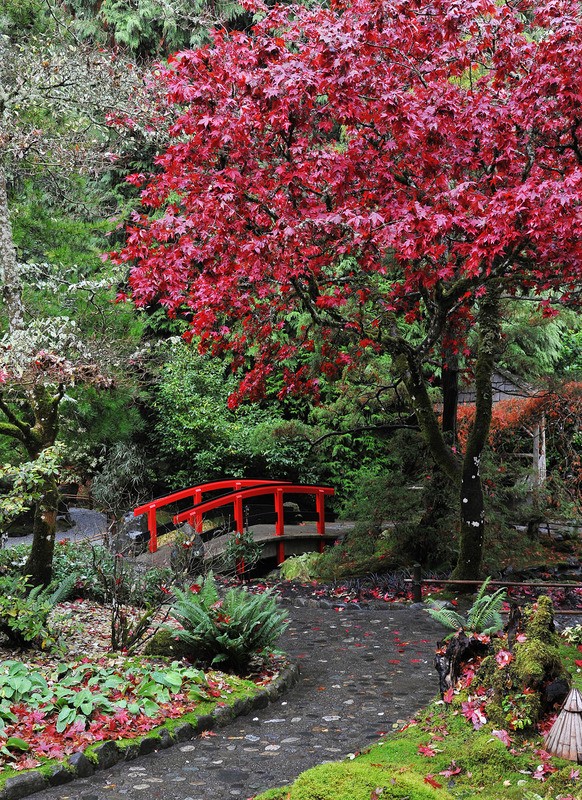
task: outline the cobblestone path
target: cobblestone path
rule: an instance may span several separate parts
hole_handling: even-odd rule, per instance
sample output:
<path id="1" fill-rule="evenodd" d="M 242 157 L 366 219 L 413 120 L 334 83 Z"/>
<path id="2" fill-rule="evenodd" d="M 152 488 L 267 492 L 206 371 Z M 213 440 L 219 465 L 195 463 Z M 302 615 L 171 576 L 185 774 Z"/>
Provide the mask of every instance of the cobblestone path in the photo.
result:
<path id="1" fill-rule="evenodd" d="M 33 796 L 38 800 L 225 800 L 249 797 L 268 788 L 288 783 L 304 770 L 325 761 L 336 760 L 360 750 L 410 716 L 437 693 L 437 679 L 432 663 L 435 643 L 443 631 L 425 612 L 388 606 L 381 610 L 344 610 L 298 607 L 288 608 L 292 622 L 281 644 L 301 666 L 301 680 L 290 692 L 265 709 L 237 719 L 214 735 L 204 736 L 117 766 L 89 777 Z"/>

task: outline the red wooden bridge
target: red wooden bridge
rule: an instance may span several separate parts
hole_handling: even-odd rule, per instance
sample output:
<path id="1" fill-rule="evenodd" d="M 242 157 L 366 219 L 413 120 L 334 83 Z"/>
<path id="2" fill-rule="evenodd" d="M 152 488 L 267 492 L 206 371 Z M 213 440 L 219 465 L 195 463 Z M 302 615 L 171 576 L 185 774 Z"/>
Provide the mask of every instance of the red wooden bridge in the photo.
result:
<path id="1" fill-rule="evenodd" d="M 192 506 L 174 516 L 173 521 L 176 526 L 187 521 L 199 535 L 203 533 L 203 515 L 221 508 L 232 506 L 234 510 L 234 521 L 235 535 L 244 533 L 244 500 L 264 496 L 273 496 L 276 519 L 274 529 L 265 535 L 266 526 L 262 525 L 261 535 L 254 537 L 261 541 L 275 544 L 277 563 L 280 564 L 285 558 L 285 541 L 314 539 L 313 534 L 306 531 L 296 531 L 297 526 L 293 526 L 294 532 L 286 534 L 284 519 L 284 495 L 306 494 L 315 496 L 317 518 L 316 531 L 319 552 L 322 552 L 326 539 L 337 539 L 337 532 L 326 533 L 325 512 L 325 497 L 335 494 L 333 487 L 295 484 L 288 481 L 237 479 L 210 482 L 188 488 L 154 500 L 135 509 L 134 516 L 147 514 L 150 552 L 156 552 L 158 545 L 157 511 L 165 506 L 185 501 L 191 501 Z M 210 492 L 221 494 L 205 500 L 204 495 Z"/>

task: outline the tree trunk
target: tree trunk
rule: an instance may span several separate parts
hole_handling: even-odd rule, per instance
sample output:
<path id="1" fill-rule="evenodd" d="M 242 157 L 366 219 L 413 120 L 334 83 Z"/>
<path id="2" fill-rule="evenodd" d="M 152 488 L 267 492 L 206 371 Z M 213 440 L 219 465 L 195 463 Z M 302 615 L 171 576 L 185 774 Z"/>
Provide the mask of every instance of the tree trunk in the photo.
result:
<path id="1" fill-rule="evenodd" d="M 451 577 L 458 580 L 479 580 L 483 549 L 485 518 L 484 499 L 480 469 L 481 456 L 489 434 L 492 412 L 492 376 L 494 367 L 500 351 L 501 335 L 498 292 L 490 289 L 488 294 L 482 300 L 478 317 L 479 329 L 478 352 L 475 370 L 475 383 L 476 401 L 475 416 L 469 436 L 461 473 L 459 553 L 457 563 Z"/>
<path id="2" fill-rule="evenodd" d="M 2 164 L 0 162 L 0 279 L 2 286 L 2 296 L 4 300 L 8 317 L 10 332 L 24 329 L 25 325 L 22 298 L 22 289 L 14 245 L 9 212 L 5 172 Z"/>
<path id="3" fill-rule="evenodd" d="M 58 487 L 55 479 L 50 479 L 47 483 L 42 498 L 36 503 L 33 530 L 33 539 L 31 551 L 23 571 L 30 578 L 32 585 L 47 585 L 52 580 L 52 565 L 55 542 L 58 499 Z"/>
<path id="4" fill-rule="evenodd" d="M 442 382 L 443 404 L 442 430 L 446 441 L 454 447 L 457 442 L 457 420 L 459 372 L 459 362 L 457 354 L 452 352 L 449 346 L 443 353 L 442 360 Z"/>
<path id="5" fill-rule="evenodd" d="M 36 503 L 33 528 L 33 540 L 30 554 L 24 569 L 34 585 L 47 585 L 52 577 L 52 564 L 54 549 L 59 496 L 56 477 L 50 476 L 46 480 L 42 496 Z M 50 391 L 50 387 L 39 385 L 28 394 L 30 403 L 35 415 L 35 425 L 30 429 L 29 448 L 29 456 L 33 461 L 45 450 L 55 444 L 58 433 L 58 411 L 61 395 Z"/>

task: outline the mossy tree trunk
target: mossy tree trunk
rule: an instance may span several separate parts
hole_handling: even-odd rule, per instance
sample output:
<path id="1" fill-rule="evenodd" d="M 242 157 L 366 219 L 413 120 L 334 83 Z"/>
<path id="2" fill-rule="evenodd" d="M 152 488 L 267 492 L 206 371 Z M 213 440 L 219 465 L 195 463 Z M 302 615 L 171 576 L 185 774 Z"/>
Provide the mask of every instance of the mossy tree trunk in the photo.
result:
<path id="1" fill-rule="evenodd" d="M 469 435 L 462 466 L 460 490 L 460 525 L 458 562 L 451 577 L 460 580 L 477 580 L 480 576 L 480 569 L 483 551 L 485 522 L 484 495 L 480 468 L 482 454 L 487 442 L 492 417 L 492 375 L 501 347 L 501 335 L 499 301 L 498 293 L 491 289 L 482 301 L 478 316 L 479 328 L 478 352 L 475 370 L 475 416 Z"/>
<path id="2" fill-rule="evenodd" d="M 498 292 L 490 290 L 481 301 L 478 316 L 478 352 L 475 370 L 476 386 L 476 408 L 475 417 L 469 436 L 467 448 L 463 459 L 458 452 L 450 430 L 444 432 L 428 390 L 416 351 L 410 347 L 402 347 L 401 352 L 406 362 L 406 369 L 401 372 L 424 439 L 435 461 L 436 469 L 446 476 L 459 495 L 459 551 L 453 577 L 462 580 L 475 580 L 479 579 L 484 537 L 484 499 L 480 466 L 481 455 L 486 443 L 490 427 L 492 408 L 492 373 L 500 350 L 501 336 Z"/>

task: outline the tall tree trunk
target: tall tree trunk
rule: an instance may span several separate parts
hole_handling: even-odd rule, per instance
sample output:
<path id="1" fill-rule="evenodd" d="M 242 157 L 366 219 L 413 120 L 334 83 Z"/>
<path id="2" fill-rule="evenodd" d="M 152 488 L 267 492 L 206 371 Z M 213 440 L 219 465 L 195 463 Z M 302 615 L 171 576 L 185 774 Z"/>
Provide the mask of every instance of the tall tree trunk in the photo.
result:
<path id="1" fill-rule="evenodd" d="M 52 580 L 52 566 L 55 543 L 57 510 L 59 493 L 56 480 L 52 478 L 47 481 L 43 495 L 37 502 L 35 508 L 32 546 L 29 557 L 24 568 L 24 574 L 29 575 L 32 585 L 47 585 Z"/>
<path id="2" fill-rule="evenodd" d="M 9 322 L 10 333 L 25 328 L 21 281 L 19 274 L 11 227 L 4 167 L 0 161 L 0 279 L 2 286 L 2 296 L 5 303 Z"/>
<path id="3" fill-rule="evenodd" d="M 444 349 L 442 360 L 442 383 L 443 405 L 442 429 L 446 441 L 453 446 L 457 444 L 457 420 L 459 373 L 459 362 L 458 355 L 452 351 L 450 347 Z"/>
<path id="4" fill-rule="evenodd" d="M 501 348 L 501 332 L 498 291 L 491 289 L 482 301 L 478 317 L 479 331 L 478 351 L 475 373 L 476 408 L 474 421 L 469 436 L 462 467 L 460 493 L 460 531 L 458 560 L 451 577 L 460 580 L 479 580 L 480 570 L 483 551 L 485 522 L 484 498 L 480 468 L 482 452 L 486 444 L 490 428 L 492 412 L 492 375 Z"/>
<path id="5" fill-rule="evenodd" d="M 24 569 L 34 585 L 47 585 L 52 577 L 52 563 L 54 550 L 59 496 L 56 478 L 49 475 L 43 488 L 43 492 L 36 504 L 33 527 L 33 540 L 30 554 Z M 35 416 L 35 425 L 30 429 L 29 448 L 29 455 L 32 461 L 39 456 L 42 451 L 54 445 L 58 434 L 58 412 L 63 390 L 53 392 L 48 386 L 38 385 L 28 393 L 29 401 Z"/>

